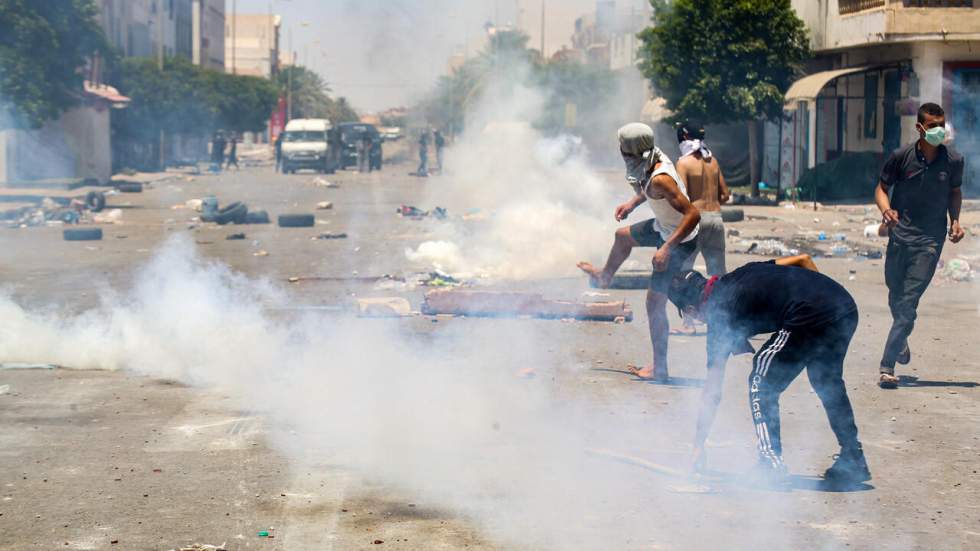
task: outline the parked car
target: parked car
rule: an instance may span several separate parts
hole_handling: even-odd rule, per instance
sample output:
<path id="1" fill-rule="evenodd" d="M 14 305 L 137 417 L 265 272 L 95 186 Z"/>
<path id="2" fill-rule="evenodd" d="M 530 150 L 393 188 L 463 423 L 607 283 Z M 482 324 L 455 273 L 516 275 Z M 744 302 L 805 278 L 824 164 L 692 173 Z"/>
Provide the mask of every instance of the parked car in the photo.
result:
<path id="1" fill-rule="evenodd" d="M 383 138 L 375 125 L 362 123 L 340 123 L 336 128 L 338 132 L 341 146 L 339 165 L 341 169 L 358 166 L 357 149 L 357 143 L 366 136 L 370 139 L 372 146 L 369 160 L 371 170 L 382 170 L 382 146 Z"/>
<path id="2" fill-rule="evenodd" d="M 328 134 L 331 129 L 330 121 L 324 119 L 295 119 L 288 122 L 286 126 L 282 144 L 282 155 L 281 160 L 283 173 L 295 173 L 296 170 L 308 169 L 326 173 L 335 171 L 335 164 L 331 159 L 328 142 Z"/>

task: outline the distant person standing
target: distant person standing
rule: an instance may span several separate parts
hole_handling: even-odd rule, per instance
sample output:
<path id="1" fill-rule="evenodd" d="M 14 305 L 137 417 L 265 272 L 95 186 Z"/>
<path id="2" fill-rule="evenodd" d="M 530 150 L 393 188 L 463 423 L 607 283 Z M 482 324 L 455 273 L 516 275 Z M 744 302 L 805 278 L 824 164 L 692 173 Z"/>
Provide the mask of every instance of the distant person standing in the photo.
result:
<path id="1" fill-rule="evenodd" d="M 726 272 L 726 235 L 721 213 L 721 204 L 728 201 L 730 194 L 721 169 L 717 160 L 705 142 L 705 131 L 702 125 L 690 122 L 685 122 L 677 126 L 677 136 L 680 147 L 681 156 L 676 165 L 678 174 L 685 180 L 687 192 L 692 203 L 699 211 L 701 215 L 700 227 L 697 239 L 697 253 L 690 257 L 684 269 L 692 269 L 698 252 L 704 257 L 708 276 L 723 276 Z M 685 318 L 683 329 L 675 331 L 680 334 L 691 334 L 695 332 L 692 320 Z"/>
<path id="2" fill-rule="evenodd" d="M 436 153 L 437 169 L 441 174 L 443 168 L 443 150 L 445 146 L 445 139 L 440 131 L 436 130 L 434 133 L 434 144 Z"/>
<path id="3" fill-rule="evenodd" d="M 217 131 L 214 135 L 212 142 L 212 170 L 220 172 L 224 164 L 225 154 L 225 150 L 227 143 L 222 131 Z"/>
<path id="4" fill-rule="evenodd" d="M 418 141 L 419 149 L 419 155 L 420 163 L 416 173 L 418 176 L 427 177 L 428 175 L 428 157 L 429 135 L 428 130 L 423 130 Z"/>
<path id="5" fill-rule="evenodd" d="M 233 163 L 237 171 L 239 168 L 237 152 L 237 146 L 238 140 L 236 134 L 232 134 L 229 139 L 229 147 L 227 164 L 226 168 L 230 168 Z"/>
<path id="6" fill-rule="evenodd" d="M 282 151 L 282 145 L 284 137 L 284 131 L 281 131 L 277 136 L 275 142 L 274 149 L 275 147 L 275 168 L 276 172 L 281 171 Z"/>
<path id="7" fill-rule="evenodd" d="M 885 281 L 889 291 L 888 300 L 893 320 L 880 363 L 879 384 L 880 388 L 897 388 L 899 381 L 894 372 L 896 362 L 905 365 L 912 360 L 907 340 L 913 329 L 919 301 L 932 279 L 947 236 L 952 243 L 958 243 L 965 235 L 959 221 L 962 199 L 961 186 L 965 163 L 961 155 L 943 143 L 946 137 L 944 109 L 935 103 L 924 103 L 917 113 L 918 140 L 895 151 L 884 164 L 876 191 L 876 203 L 889 230 L 889 240 L 886 251 Z"/>
<path id="8" fill-rule="evenodd" d="M 365 133 L 357 142 L 356 147 L 358 158 L 358 170 L 362 173 L 368 173 L 371 169 L 370 165 L 371 141 L 370 137 Z"/>

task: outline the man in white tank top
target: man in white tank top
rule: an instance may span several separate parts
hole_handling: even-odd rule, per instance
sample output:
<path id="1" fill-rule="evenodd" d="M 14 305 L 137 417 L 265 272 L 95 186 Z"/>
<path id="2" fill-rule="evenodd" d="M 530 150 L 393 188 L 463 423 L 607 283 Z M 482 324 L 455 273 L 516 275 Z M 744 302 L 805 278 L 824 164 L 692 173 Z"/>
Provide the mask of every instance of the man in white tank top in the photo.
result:
<path id="1" fill-rule="evenodd" d="M 681 271 L 689 258 L 695 254 L 700 214 L 689 200 L 684 183 L 665 154 L 655 147 L 653 130 L 645 124 L 633 123 L 619 129 L 620 148 L 627 168 L 627 180 L 634 189 L 635 196 L 615 209 L 616 221 L 622 221 L 643 202 L 648 203 L 655 217 L 617 230 L 611 252 L 604 267 L 600 269 L 587 262 L 580 262 L 577 266 L 589 275 L 593 286 L 607 289 L 618 269 L 629 256 L 634 247 L 657 247 L 652 260 L 653 272 L 647 293 L 646 306 L 653 351 L 653 365 L 645 368 L 630 368 L 631 373 L 641 378 L 664 381 L 668 378 L 667 351 L 669 324 L 666 313 L 667 291 L 673 276 Z"/>

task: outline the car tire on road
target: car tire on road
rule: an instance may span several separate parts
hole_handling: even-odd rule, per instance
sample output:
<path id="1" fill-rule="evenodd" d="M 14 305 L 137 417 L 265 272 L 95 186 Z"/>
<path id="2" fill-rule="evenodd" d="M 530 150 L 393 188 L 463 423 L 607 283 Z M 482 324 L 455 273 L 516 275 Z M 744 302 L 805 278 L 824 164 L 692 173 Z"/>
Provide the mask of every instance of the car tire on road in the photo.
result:
<path id="1" fill-rule="evenodd" d="M 224 225 L 229 223 L 244 224 L 248 213 L 246 205 L 240 202 L 234 202 L 220 209 L 214 217 L 214 222 L 220 225 Z"/>
<path id="2" fill-rule="evenodd" d="M 103 232 L 101 228 L 81 228 L 77 229 L 67 229 L 63 230 L 63 239 L 66 241 L 93 241 L 102 240 L 103 236 Z"/>
<path id="3" fill-rule="evenodd" d="M 258 211 L 251 211 L 247 213 L 245 220 L 245 224 L 267 224 L 271 222 L 270 218 L 267 212 L 263 210 Z"/>
<path id="4" fill-rule="evenodd" d="M 126 193 L 139 193 L 143 192 L 144 188 L 142 183 L 138 182 L 127 182 L 125 183 L 121 183 L 116 186 L 116 188 L 119 192 Z"/>
<path id="5" fill-rule="evenodd" d="M 306 227 L 311 227 L 315 225 L 315 216 L 311 214 L 285 214 L 278 216 L 278 223 L 279 227 L 289 228 Z"/>
<path id="6" fill-rule="evenodd" d="M 85 206 L 92 212 L 100 212 L 105 208 L 106 200 L 104 193 L 92 191 L 88 193 L 85 198 Z"/>
<path id="7" fill-rule="evenodd" d="M 744 210 L 737 208 L 723 208 L 721 212 L 722 220 L 725 223 L 739 222 L 744 220 Z"/>

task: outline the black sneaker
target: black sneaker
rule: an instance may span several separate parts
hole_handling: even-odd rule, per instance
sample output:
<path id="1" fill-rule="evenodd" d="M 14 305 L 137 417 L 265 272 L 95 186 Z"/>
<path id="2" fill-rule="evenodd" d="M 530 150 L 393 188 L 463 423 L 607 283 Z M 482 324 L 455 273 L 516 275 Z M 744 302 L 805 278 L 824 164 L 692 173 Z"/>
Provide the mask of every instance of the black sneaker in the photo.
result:
<path id="1" fill-rule="evenodd" d="M 867 481 L 871 479 L 871 474 L 867 465 L 863 450 L 861 447 L 850 449 L 842 449 L 841 453 L 834 456 L 835 461 L 833 465 L 824 472 L 824 479 L 830 482 L 841 484 L 854 484 Z"/>
<path id="2" fill-rule="evenodd" d="M 910 350 L 907 344 L 900 354 L 897 356 L 896 361 L 898 364 L 905 365 L 909 364 L 911 360 L 911 355 Z"/>

